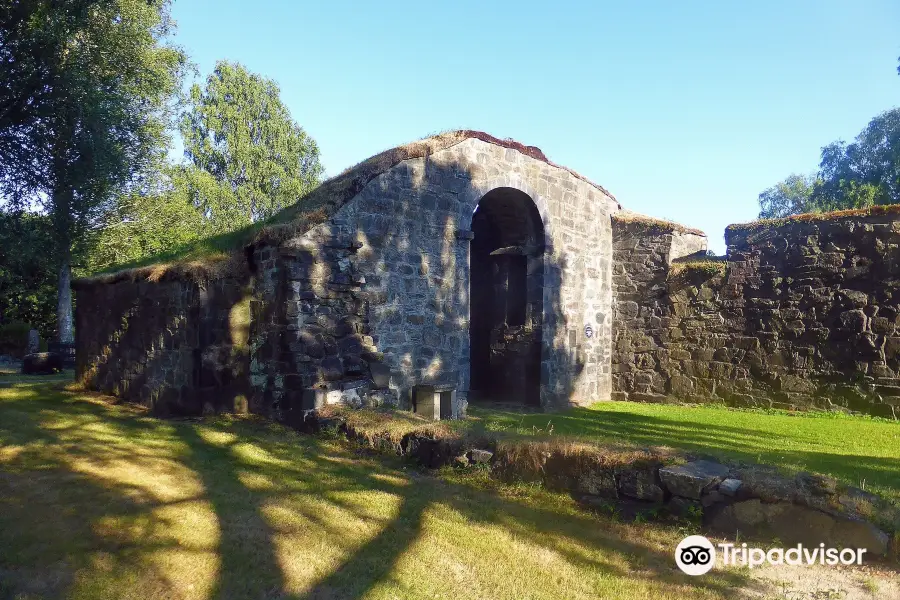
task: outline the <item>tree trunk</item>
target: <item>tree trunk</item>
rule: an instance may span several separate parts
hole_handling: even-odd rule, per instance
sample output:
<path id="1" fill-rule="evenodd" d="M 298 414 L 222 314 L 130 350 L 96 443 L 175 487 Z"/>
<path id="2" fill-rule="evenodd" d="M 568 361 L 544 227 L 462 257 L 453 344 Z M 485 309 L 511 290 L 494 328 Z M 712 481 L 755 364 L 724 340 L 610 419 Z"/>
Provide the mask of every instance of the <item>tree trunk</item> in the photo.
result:
<path id="1" fill-rule="evenodd" d="M 61 258 L 60 265 L 58 283 L 57 324 L 58 336 L 58 342 L 68 344 L 74 343 L 73 324 L 73 313 L 71 283 L 71 257 L 69 252 L 65 252 Z"/>

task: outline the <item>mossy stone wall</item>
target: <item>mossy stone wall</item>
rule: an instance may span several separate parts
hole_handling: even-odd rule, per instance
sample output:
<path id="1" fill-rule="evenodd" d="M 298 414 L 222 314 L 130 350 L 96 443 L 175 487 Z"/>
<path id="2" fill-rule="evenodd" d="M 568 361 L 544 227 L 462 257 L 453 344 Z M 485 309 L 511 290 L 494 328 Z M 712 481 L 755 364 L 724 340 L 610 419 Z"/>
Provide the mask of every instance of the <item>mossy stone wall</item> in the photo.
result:
<path id="1" fill-rule="evenodd" d="M 125 280 L 114 283 L 76 283 L 77 302 L 76 319 L 76 379 L 86 387 L 146 405 L 160 415 L 194 415 L 213 412 L 246 412 L 249 392 L 249 299 L 246 280 L 222 279 L 205 282 L 177 279 L 159 281 Z"/>
<path id="2" fill-rule="evenodd" d="M 616 332 L 613 365 L 615 398 L 664 402 L 669 397 L 698 401 L 716 401 L 741 406 L 842 410 L 900 418 L 900 224 L 892 214 L 839 216 L 833 219 L 793 220 L 756 226 L 734 226 L 727 231 L 728 259 L 722 274 L 681 264 L 676 275 L 663 257 L 667 234 L 614 226 Z"/>

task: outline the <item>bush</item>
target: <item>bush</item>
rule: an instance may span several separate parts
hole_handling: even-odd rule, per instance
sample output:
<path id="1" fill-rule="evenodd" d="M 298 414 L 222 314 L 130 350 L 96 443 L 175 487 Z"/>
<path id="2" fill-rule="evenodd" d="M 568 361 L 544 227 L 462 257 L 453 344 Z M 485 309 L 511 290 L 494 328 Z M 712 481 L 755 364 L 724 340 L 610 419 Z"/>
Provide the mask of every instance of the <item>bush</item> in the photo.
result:
<path id="1" fill-rule="evenodd" d="M 16 321 L 12 321 L 5 324 L 0 324 L 0 354 L 10 355 L 16 358 L 21 358 L 24 356 L 28 340 L 28 334 L 32 327 L 27 323 Z"/>

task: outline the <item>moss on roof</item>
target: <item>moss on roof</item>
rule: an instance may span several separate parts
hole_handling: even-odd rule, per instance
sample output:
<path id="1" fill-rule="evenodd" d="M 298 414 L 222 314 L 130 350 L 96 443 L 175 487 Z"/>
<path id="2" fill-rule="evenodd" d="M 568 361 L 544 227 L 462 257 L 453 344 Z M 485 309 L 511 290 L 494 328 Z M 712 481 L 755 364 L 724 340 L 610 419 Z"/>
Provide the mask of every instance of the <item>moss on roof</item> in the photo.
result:
<path id="1" fill-rule="evenodd" d="M 818 222 L 857 217 L 863 217 L 894 214 L 900 214 L 900 204 L 881 205 L 864 208 L 815 213 L 805 213 L 777 219 L 761 219 L 745 223 L 732 224 L 726 227 L 726 232 L 752 231 L 767 228 L 775 228 L 795 223 L 810 222 Z"/>
<path id="2" fill-rule="evenodd" d="M 616 221 L 627 224 L 640 226 L 659 233 L 669 233 L 673 232 L 691 234 L 706 237 L 706 233 L 698 229 L 691 228 L 672 221 L 654 218 L 627 210 L 621 210 L 611 216 Z"/>
<path id="3" fill-rule="evenodd" d="M 563 170 L 593 186 L 614 201 L 614 197 L 607 190 L 574 171 L 551 162 L 539 148 L 525 145 L 510 139 L 502 140 L 481 131 L 469 130 L 456 130 L 442 133 L 387 150 L 369 158 L 329 179 L 292 205 L 264 221 L 231 233 L 200 240 L 167 253 L 150 257 L 141 261 L 119 265 L 108 271 L 77 280 L 74 285 L 79 286 L 143 279 L 157 281 L 168 278 L 185 278 L 208 279 L 226 276 L 241 276 L 247 269 L 244 247 L 265 242 L 275 244 L 302 234 L 331 217 L 338 209 L 352 199 L 373 179 L 403 161 L 428 156 L 472 138 L 517 151 L 527 156 Z"/>

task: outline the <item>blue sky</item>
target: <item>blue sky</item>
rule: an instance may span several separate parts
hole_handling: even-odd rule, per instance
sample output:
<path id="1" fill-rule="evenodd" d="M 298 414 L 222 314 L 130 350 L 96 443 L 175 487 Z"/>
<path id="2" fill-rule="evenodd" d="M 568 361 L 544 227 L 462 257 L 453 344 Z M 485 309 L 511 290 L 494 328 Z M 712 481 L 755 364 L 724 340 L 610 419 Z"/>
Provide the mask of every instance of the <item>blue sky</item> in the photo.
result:
<path id="1" fill-rule="evenodd" d="M 900 104 L 900 78 L 896 70 L 900 47 L 900 3 L 895 0 L 847 2 L 516 2 L 458 0 L 453 2 L 305 2 L 286 0 L 175 0 L 173 11 L 179 26 L 177 38 L 206 77 L 218 58 L 238 61 L 281 84 L 282 97 L 295 119 L 318 141 L 327 173 L 331 175 L 384 149 L 445 129 L 472 128 L 540 147 L 553 161 L 574 169 L 610 190 L 626 208 L 704 229 L 714 250 L 724 251 L 723 227 L 756 217 L 758 193 L 793 172 L 815 171 L 821 146 L 837 139 L 852 139 L 874 115 Z"/>

